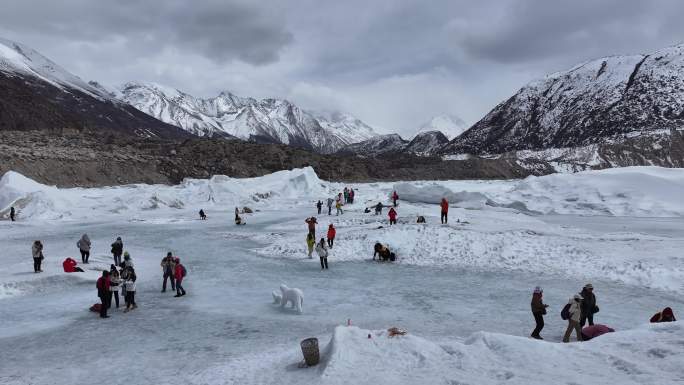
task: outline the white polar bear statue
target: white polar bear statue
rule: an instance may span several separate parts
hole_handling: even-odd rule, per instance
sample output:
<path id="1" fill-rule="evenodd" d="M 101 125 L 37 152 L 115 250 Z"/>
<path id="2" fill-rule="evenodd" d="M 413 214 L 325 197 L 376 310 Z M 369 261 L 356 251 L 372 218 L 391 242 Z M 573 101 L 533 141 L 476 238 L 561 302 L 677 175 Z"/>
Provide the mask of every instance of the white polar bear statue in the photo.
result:
<path id="1" fill-rule="evenodd" d="M 288 302 L 292 302 L 292 308 L 296 309 L 297 312 L 302 313 L 303 299 L 303 293 L 301 289 L 295 288 L 288 288 L 286 285 L 282 284 L 280 286 L 281 294 L 281 298 L 280 303 L 281 307 L 285 307 Z M 273 294 L 275 302 L 277 293 L 275 291 Z"/>

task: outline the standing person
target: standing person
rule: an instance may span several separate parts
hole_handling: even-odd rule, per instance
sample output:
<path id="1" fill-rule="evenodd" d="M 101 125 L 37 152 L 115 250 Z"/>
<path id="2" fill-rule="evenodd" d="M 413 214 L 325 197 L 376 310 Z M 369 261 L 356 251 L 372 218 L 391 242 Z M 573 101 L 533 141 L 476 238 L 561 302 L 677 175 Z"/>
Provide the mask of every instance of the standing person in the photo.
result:
<path id="1" fill-rule="evenodd" d="M 123 243 L 121 237 L 117 237 L 114 243 L 111 244 L 111 252 L 113 256 L 114 262 L 114 264 L 118 267 L 120 267 L 122 262 L 121 258 L 123 251 Z"/>
<path id="2" fill-rule="evenodd" d="M 15 208 L 12 206 L 10 209 L 10 218 L 13 223 L 15 220 Z"/>
<path id="3" fill-rule="evenodd" d="M 328 256 L 328 252 L 326 247 L 325 240 L 324 238 L 321 238 L 319 243 L 316 246 L 316 251 L 319 256 L 322 270 L 324 269 L 328 269 L 328 264 L 327 260 Z"/>
<path id="4" fill-rule="evenodd" d="M 239 216 L 239 211 L 238 207 L 235 207 L 234 214 L 235 212 L 235 222 L 237 223 L 241 220 Z"/>
<path id="5" fill-rule="evenodd" d="M 549 305 L 544 304 L 542 298 L 543 294 L 543 290 L 538 286 L 534 288 L 531 304 L 531 310 L 535 320 L 536 326 L 531 335 L 531 337 L 541 340 L 543 339 L 540 335 L 541 330 L 544 328 L 544 320 L 543 316 L 547 313 L 546 309 Z"/>
<path id="6" fill-rule="evenodd" d="M 351 188 L 350 187 L 349 194 L 349 198 L 350 202 L 348 203 L 352 204 L 354 203 L 355 191 Z"/>
<path id="7" fill-rule="evenodd" d="M 375 205 L 375 215 L 381 215 L 382 213 L 383 204 L 380 202 L 379 201 L 377 205 Z"/>
<path id="8" fill-rule="evenodd" d="M 331 212 L 334 200 L 332 198 L 328 198 L 327 201 L 328 215 L 331 215 Z"/>
<path id="9" fill-rule="evenodd" d="M 110 282 L 109 271 L 102 271 L 102 276 L 97 280 L 96 285 L 98 292 L 98 296 L 101 300 L 100 313 L 100 318 L 109 318 L 107 311 L 110 305 L 111 298 L 110 287 Z"/>
<path id="10" fill-rule="evenodd" d="M 390 226 L 393 224 L 396 224 L 397 222 L 396 217 L 397 219 L 397 213 L 393 206 L 389 211 L 388 214 Z"/>
<path id="11" fill-rule="evenodd" d="M 314 237 L 315 238 L 316 231 L 317 219 L 314 217 L 310 217 L 305 220 L 305 223 L 307 223 L 308 229 L 309 234 L 312 234 Z"/>
<path id="12" fill-rule="evenodd" d="M 441 208 L 441 222 L 442 224 L 446 224 L 448 220 L 448 214 L 449 204 L 446 198 L 444 197 L 443 197 L 440 204 Z"/>
<path id="13" fill-rule="evenodd" d="M 580 294 L 575 294 L 574 297 L 569 300 L 568 305 L 570 305 L 568 311 L 569 315 L 568 320 L 568 325 L 565 333 L 563 339 L 563 343 L 568 343 L 570 339 L 570 336 L 573 330 L 575 330 L 577 335 L 577 340 L 582 341 L 581 329 L 580 322 L 582 301 L 583 299 Z"/>
<path id="14" fill-rule="evenodd" d="M 135 301 L 136 283 L 137 277 L 134 269 L 132 265 L 128 265 L 130 266 L 125 266 L 121 274 L 121 278 L 123 281 L 123 289 L 125 292 L 125 296 L 126 308 L 123 312 L 129 312 L 129 311 L 137 308 L 137 305 Z"/>
<path id="15" fill-rule="evenodd" d="M 396 207 L 397 205 L 397 201 L 399 198 L 399 197 L 396 191 L 393 191 L 391 198 L 393 202 L 393 206 Z"/>
<path id="16" fill-rule="evenodd" d="M 312 255 L 314 248 L 316 241 L 315 243 L 315 238 L 313 234 L 309 233 L 307 235 L 306 241 L 308 249 L 308 255 L 311 260 L 312 256 Z"/>
<path id="17" fill-rule="evenodd" d="M 327 242 L 330 249 L 334 248 L 333 247 L 334 240 L 336 235 L 336 230 L 333 225 L 334 224 L 330 224 L 327 233 Z"/>
<path id="18" fill-rule="evenodd" d="M 321 214 L 322 206 L 323 204 L 321 200 L 318 200 L 317 204 L 316 202 L 317 212 L 319 216 Z"/>
<path id="19" fill-rule="evenodd" d="M 186 268 L 180 263 L 180 258 L 176 257 L 174 263 L 175 261 L 175 271 L 176 289 L 177 293 L 174 297 L 180 297 L 186 295 L 186 292 L 182 286 L 182 282 L 184 278 L 187 274 Z"/>
<path id="20" fill-rule="evenodd" d="M 32 246 L 32 255 L 34 263 L 34 273 L 42 272 L 41 265 L 44 258 L 43 251 L 43 243 L 39 240 L 35 240 Z"/>
<path id="21" fill-rule="evenodd" d="M 580 294 L 583 298 L 581 310 L 580 326 L 583 327 L 588 320 L 589 326 L 594 325 L 593 319 L 593 315 L 598 312 L 599 308 L 596 304 L 596 298 L 593 292 L 593 286 L 590 282 L 583 287 L 583 288 Z"/>
<path id="22" fill-rule="evenodd" d="M 336 216 L 338 216 L 341 214 L 343 214 L 342 205 L 343 207 L 342 198 L 338 198 L 338 199 L 336 202 Z"/>
<path id="23" fill-rule="evenodd" d="M 91 246 L 91 242 L 87 234 L 84 233 L 77 243 L 77 247 L 79 248 L 82 258 L 82 263 L 87 264 L 89 259 Z"/>
<path id="24" fill-rule="evenodd" d="M 176 290 L 175 275 L 175 260 L 171 252 L 168 252 L 166 256 L 161 261 L 160 265 L 162 269 L 163 273 L 163 287 L 161 292 L 163 293 L 166 291 L 167 279 L 171 280 L 170 281 L 172 290 L 174 291 Z"/>
<path id="25" fill-rule="evenodd" d="M 124 259 L 121 265 L 124 268 L 129 267 L 133 267 L 133 262 L 129 253 L 127 251 L 123 253 Z"/>
<path id="26" fill-rule="evenodd" d="M 118 291 L 120 287 L 121 281 L 120 274 L 116 267 L 113 263 L 110 267 L 110 290 L 109 307 L 111 307 L 111 296 L 115 299 L 116 308 L 118 309 L 120 304 L 119 297 L 119 293 Z"/>
<path id="27" fill-rule="evenodd" d="M 204 213 L 203 209 L 200 209 L 199 211 L 199 215 L 201 220 L 206 220 L 207 217 L 206 216 L 205 211 Z"/>

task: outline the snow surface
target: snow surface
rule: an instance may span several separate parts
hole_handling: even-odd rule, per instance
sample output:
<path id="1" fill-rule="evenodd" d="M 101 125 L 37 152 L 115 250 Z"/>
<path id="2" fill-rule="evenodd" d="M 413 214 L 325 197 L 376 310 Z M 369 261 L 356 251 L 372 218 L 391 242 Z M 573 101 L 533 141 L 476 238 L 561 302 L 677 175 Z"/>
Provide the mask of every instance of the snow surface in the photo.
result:
<path id="1" fill-rule="evenodd" d="M 344 185 L 320 180 L 311 168 L 280 172 L 259 178 L 237 179 L 220 176 L 207 180 L 187 180 L 178 186 L 138 185 L 88 189 L 62 189 L 42 185 L 11 171 L 0 178 L 0 217 L 6 218 L 9 205 L 19 207 L 19 222 L 0 221 L 0 346 L 0 384 L 85 384 L 100 376 L 115 384 L 187 383 L 192 384 L 422 384 L 675 383 L 684 381 L 680 366 L 684 358 L 684 330 L 680 324 L 648 325 L 649 316 L 666 306 L 673 307 L 678 317 L 684 308 L 683 212 L 675 198 L 684 177 L 682 171 L 643 167 L 507 181 L 435 181 L 354 184 L 358 199 L 340 216 L 319 215 L 318 236 L 333 222 L 338 234 L 329 258 L 330 270 L 321 271 L 317 259 L 306 258 L 304 218 L 315 214 L 315 202 L 340 192 Z M 106 322 L 86 310 L 96 300 L 95 278 L 111 263 L 108 244 L 121 235 L 138 271 L 138 309 L 126 314 L 114 309 Z M 618 331 L 585 343 L 558 344 L 566 324 L 557 316 L 567 299 L 587 282 L 593 282 L 601 311 L 594 319 Z M 189 295 L 179 299 L 160 293 L 159 260 L 171 249 L 189 269 L 184 285 Z M 549 308 L 543 342 L 527 338 L 534 324 L 529 310 L 531 289 L 542 285 Z M 62 274 L 61 262 L 67 255 L 78 259 L 75 242 L 86 231 L 93 242 L 91 262 L 81 274 Z M 271 292 L 283 283 L 306 292 L 303 315 L 272 305 Z M 316 368 L 300 368 L 299 342 L 306 337 L 319 337 L 323 360 Z M 388 204 L 390 192 L 399 192 L 399 224 L 390 228 L 385 217 L 362 212 L 379 201 Z M 33 239 L 41 239 L 45 246 L 44 274 L 32 274 L 30 250 Z M 370 262 L 375 241 L 386 243 L 399 257 L 394 264 Z M 442 194 L 451 200 L 449 225 L 440 225 L 437 200 Z M 256 212 L 244 215 L 247 226 L 233 226 L 233 207 L 249 206 Z M 407 336 L 388 338 L 385 330 L 393 325 L 409 330 Z M 197 218 L 200 207 L 209 215 L 205 222 Z M 426 216 L 427 224 L 415 224 L 416 215 Z M 342 328 L 349 318 L 355 326 Z"/>

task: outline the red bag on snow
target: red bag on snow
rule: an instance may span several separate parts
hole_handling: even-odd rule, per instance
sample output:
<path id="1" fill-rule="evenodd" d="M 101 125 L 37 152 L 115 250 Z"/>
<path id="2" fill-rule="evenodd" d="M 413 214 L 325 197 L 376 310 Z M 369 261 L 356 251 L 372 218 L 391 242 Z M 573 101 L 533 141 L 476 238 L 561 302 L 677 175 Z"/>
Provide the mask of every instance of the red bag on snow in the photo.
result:
<path id="1" fill-rule="evenodd" d="M 97 304 L 92 305 L 89 310 L 93 312 L 99 313 L 101 308 L 101 304 L 99 303 L 95 303 Z"/>

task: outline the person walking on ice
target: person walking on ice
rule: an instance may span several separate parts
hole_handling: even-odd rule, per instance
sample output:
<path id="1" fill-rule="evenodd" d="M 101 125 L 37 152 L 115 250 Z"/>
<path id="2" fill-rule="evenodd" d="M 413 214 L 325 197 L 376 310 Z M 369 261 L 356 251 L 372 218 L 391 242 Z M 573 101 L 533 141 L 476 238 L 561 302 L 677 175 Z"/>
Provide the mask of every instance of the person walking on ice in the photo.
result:
<path id="1" fill-rule="evenodd" d="M 202 208 L 201 210 L 200 208 L 199 212 L 200 220 L 206 220 L 207 218 L 205 213 Z"/>
<path id="2" fill-rule="evenodd" d="M 446 198 L 443 197 L 440 204 L 441 208 L 441 223 L 443 224 L 447 224 L 448 218 L 448 214 L 449 204 Z"/>
<path id="3" fill-rule="evenodd" d="M 581 328 L 580 324 L 581 312 L 581 308 L 583 297 L 579 294 L 575 294 L 573 298 L 570 299 L 564 310 L 565 311 L 567 307 L 567 315 L 568 325 L 563 338 L 563 343 L 568 343 L 573 330 L 575 330 L 577 337 L 577 341 L 582 341 Z"/>
<path id="4" fill-rule="evenodd" d="M 117 237 L 115 242 L 111 244 L 111 252 L 113 256 L 114 262 L 114 264 L 119 268 L 122 264 L 121 256 L 122 256 L 124 246 L 121 237 Z"/>
<path id="5" fill-rule="evenodd" d="M 13 223 L 15 220 L 16 215 L 15 211 L 15 208 L 12 206 L 10 209 L 10 219 Z"/>
<path id="6" fill-rule="evenodd" d="M 109 271 L 104 270 L 101 277 L 97 279 L 96 286 L 98 292 L 98 296 L 101 300 L 100 313 L 100 318 L 109 318 L 107 311 L 110 305 L 111 299 Z"/>
<path id="7" fill-rule="evenodd" d="M 321 200 L 318 200 L 316 204 L 317 210 L 318 215 L 321 215 L 322 207 L 323 204 Z"/>
<path id="8" fill-rule="evenodd" d="M 311 260 L 312 258 L 312 254 L 314 250 L 315 243 L 316 243 L 314 234 L 308 233 L 306 239 L 307 246 L 308 250 L 308 256 Z"/>
<path id="9" fill-rule="evenodd" d="M 580 326 L 584 327 L 587 322 L 590 326 L 595 324 L 592 316 L 600 310 L 596 304 L 596 298 L 593 292 L 593 286 L 590 282 L 583 287 L 583 288 L 580 294 L 583 298 L 581 310 Z"/>
<path id="10" fill-rule="evenodd" d="M 308 229 L 308 233 L 313 235 L 315 239 L 316 234 L 316 230 L 317 220 L 315 217 L 310 217 L 305 220 L 305 223 L 307 223 Z"/>
<path id="11" fill-rule="evenodd" d="M 543 316 L 547 313 L 546 309 L 549 305 L 544 304 L 542 298 L 543 294 L 543 290 L 538 285 L 533 292 L 531 303 L 531 308 L 533 316 L 535 320 L 536 326 L 530 337 L 541 340 L 543 339 L 540 335 L 541 330 L 544 328 L 544 320 Z"/>
<path id="12" fill-rule="evenodd" d="M 333 198 L 328 198 L 327 201 L 328 214 L 330 217 L 332 208 L 334 202 Z"/>
<path id="13" fill-rule="evenodd" d="M 32 246 L 32 254 L 34 265 L 34 273 L 38 273 L 43 272 L 41 266 L 43 258 L 44 260 L 43 249 L 43 243 L 39 240 L 35 240 Z"/>
<path id="14" fill-rule="evenodd" d="M 397 213 L 393 206 L 389 211 L 388 213 L 389 221 L 390 226 L 394 224 L 396 225 L 397 223 Z"/>
<path id="15" fill-rule="evenodd" d="M 88 264 L 90 253 L 91 246 L 91 242 L 87 234 L 83 234 L 81 238 L 77 242 L 77 247 L 78 247 L 81 254 L 82 259 L 82 263 L 87 264 Z"/>
<path id="16" fill-rule="evenodd" d="M 175 271 L 176 289 L 177 293 L 174 297 L 180 297 L 186 295 L 186 292 L 182 286 L 182 282 L 187 274 L 187 269 L 180 263 L 180 258 L 176 257 L 174 263 L 175 261 Z"/>
<path id="17" fill-rule="evenodd" d="M 319 243 L 316 246 L 316 251 L 319 256 L 320 259 L 321 269 L 328 269 L 328 264 L 327 260 L 328 256 L 328 251 L 326 247 L 325 239 L 321 238 Z"/>
<path id="18" fill-rule="evenodd" d="M 327 233 L 327 242 L 330 249 L 334 248 L 333 247 L 334 240 L 336 235 L 336 230 L 333 225 L 334 224 L 330 224 Z"/>
<path id="19" fill-rule="evenodd" d="M 393 206 L 395 207 L 397 206 L 397 202 L 399 198 L 399 197 L 396 191 L 393 191 L 391 198 L 393 202 Z"/>
<path id="20" fill-rule="evenodd" d="M 338 198 L 336 202 L 336 216 L 338 216 L 341 214 L 343 214 L 342 205 L 343 207 L 342 198 Z"/>
<path id="21" fill-rule="evenodd" d="M 167 281 L 169 279 L 172 291 L 176 291 L 175 274 L 175 260 L 171 252 L 168 252 L 166 256 L 161 261 L 160 265 L 162 269 L 163 273 L 163 284 L 161 292 L 163 293 L 166 291 Z"/>

